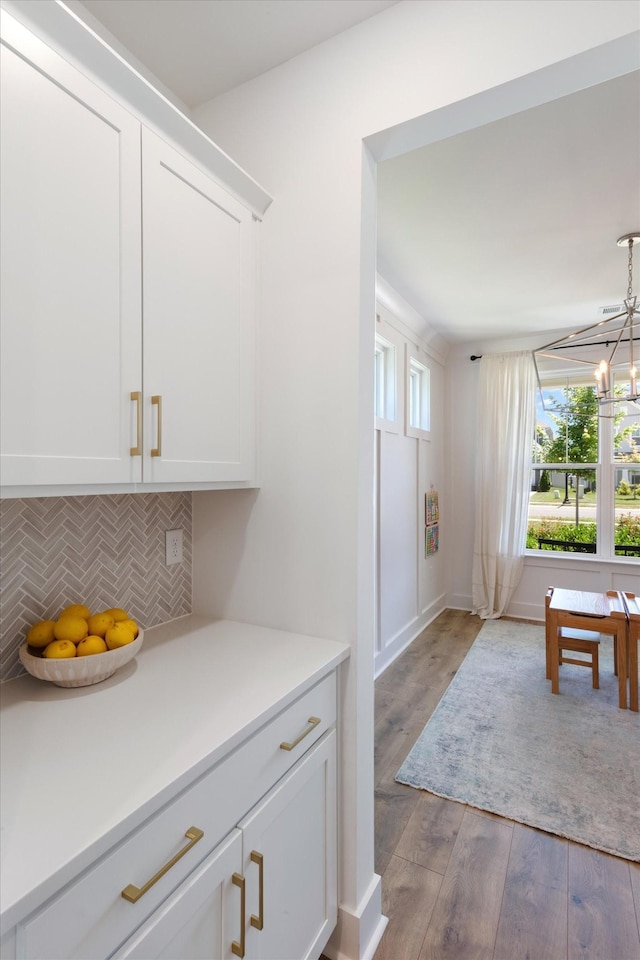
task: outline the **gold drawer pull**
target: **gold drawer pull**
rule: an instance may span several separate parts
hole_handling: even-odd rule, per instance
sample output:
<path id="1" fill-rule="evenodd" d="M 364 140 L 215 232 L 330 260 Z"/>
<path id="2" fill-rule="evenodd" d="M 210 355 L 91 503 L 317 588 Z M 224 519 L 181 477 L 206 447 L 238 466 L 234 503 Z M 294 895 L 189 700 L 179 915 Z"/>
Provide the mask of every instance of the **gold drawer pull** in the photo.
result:
<path id="1" fill-rule="evenodd" d="M 290 751 L 294 749 L 306 736 L 310 734 L 315 727 L 321 722 L 321 719 L 313 716 L 308 718 L 307 722 L 309 725 L 293 742 L 282 742 L 280 745 L 280 749 Z"/>
<path id="2" fill-rule="evenodd" d="M 157 406 L 157 446 L 151 450 L 151 457 L 162 457 L 162 398 L 159 394 L 151 397 L 151 401 L 152 405 Z"/>
<path id="3" fill-rule="evenodd" d="M 237 873 L 233 873 L 232 878 L 232 883 L 240 888 L 241 900 L 241 932 L 239 941 L 232 941 L 232 953 L 240 958 L 244 958 L 245 954 L 245 934 L 246 912 L 246 893 L 245 878 L 241 875 Z"/>
<path id="4" fill-rule="evenodd" d="M 130 400 L 137 403 L 136 420 L 136 446 L 131 448 L 130 449 L 130 456 L 142 456 L 142 450 L 141 442 L 142 432 L 142 395 L 140 391 L 136 391 L 130 393 Z"/>
<path id="5" fill-rule="evenodd" d="M 250 925 L 259 930 L 262 930 L 264 925 L 264 886 L 263 882 L 264 876 L 264 859 L 263 855 L 254 850 L 250 853 L 250 860 L 258 865 L 259 871 L 259 909 L 258 916 L 252 914 L 250 918 Z"/>
<path id="6" fill-rule="evenodd" d="M 169 861 L 143 886 L 139 888 L 131 884 L 121 891 L 121 896 L 130 902 L 135 903 L 183 857 L 204 835 L 203 831 L 195 827 L 190 827 L 184 835 L 191 841 L 184 847 Z"/>

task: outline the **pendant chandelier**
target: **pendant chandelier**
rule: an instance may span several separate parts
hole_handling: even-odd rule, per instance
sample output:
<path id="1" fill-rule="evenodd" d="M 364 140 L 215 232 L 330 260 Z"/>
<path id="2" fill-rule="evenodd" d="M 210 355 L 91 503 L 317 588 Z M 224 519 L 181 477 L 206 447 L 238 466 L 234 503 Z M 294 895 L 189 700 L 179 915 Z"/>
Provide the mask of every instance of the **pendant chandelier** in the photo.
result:
<path id="1" fill-rule="evenodd" d="M 532 353 L 538 370 L 537 358 L 544 357 L 592 366 L 595 377 L 598 403 L 601 415 L 605 415 L 610 403 L 640 400 L 640 372 L 640 356 L 637 363 L 634 358 L 634 330 L 640 331 L 638 297 L 633 294 L 633 246 L 640 241 L 640 231 L 621 236 L 617 241 L 617 245 L 628 249 L 628 278 L 627 295 L 624 301 L 624 309 L 611 316 L 574 333 L 545 345 Z M 619 383 L 629 382 L 627 394 L 615 393 L 616 375 Z M 640 355 L 640 347 L 635 352 Z"/>

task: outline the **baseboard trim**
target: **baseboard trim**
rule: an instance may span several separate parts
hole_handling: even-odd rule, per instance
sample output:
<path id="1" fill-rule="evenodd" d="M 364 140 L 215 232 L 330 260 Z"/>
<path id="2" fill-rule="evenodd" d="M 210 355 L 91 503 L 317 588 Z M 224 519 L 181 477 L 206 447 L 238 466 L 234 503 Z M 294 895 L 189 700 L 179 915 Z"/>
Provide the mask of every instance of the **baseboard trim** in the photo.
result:
<path id="1" fill-rule="evenodd" d="M 451 609 L 471 611 L 473 605 L 471 595 L 453 594 L 449 594 L 446 598 L 446 608 Z"/>
<path id="2" fill-rule="evenodd" d="M 531 620 L 540 622 L 544 622 L 544 605 L 539 602 L 535 603 L 524 602 L 523 601 L 510 603 L 504 615 L 505 616 L 523 620 Z M 472 611 L 472 598 L 462 595 L 449 595 L 447 599 L 446 608 Z"/>
<path id="3" fill-rule="evenodd" d="M 374 665 L 374 679 L 378 679 L 381 675 L 400 654 L 415 640 L 418 635 L 446 609 L 443 596 L 440 596 L 426 608 L 409 624 L 405 627 L 376 655 Z"/>
<path id="4" fill-rule="evenodd" d="M 544 623 L 544 607 L 543 603 L 514 602 L 509 605 L 505 615 L 520 619 L 532 620 Z"/>
<path id="5" fill-rule="evenodd" d="M 381 905 L 381 876 L 374 874 L 368 889 L 355 912 L 343 905 L 339 907 L 337 925 L 324 950 L 324 955 L 331 960 L 373 960 L 376 951 L 389 919 L 382 914 Z"/>

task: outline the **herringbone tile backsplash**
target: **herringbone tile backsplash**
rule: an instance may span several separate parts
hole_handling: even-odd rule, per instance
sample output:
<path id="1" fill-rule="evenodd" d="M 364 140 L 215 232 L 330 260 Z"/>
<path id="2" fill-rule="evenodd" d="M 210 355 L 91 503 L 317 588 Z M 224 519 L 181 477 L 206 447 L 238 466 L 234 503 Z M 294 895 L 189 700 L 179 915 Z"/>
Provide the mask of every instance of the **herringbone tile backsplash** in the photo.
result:
<path id="1" fill-rule="evenodd" d="M 0 682 L 24 673 L 17 654 L 29 627 L 40 619 L 55 619 L 63 607 L 74 602 L 82 602 L 94 611 L 116 606 L 125 608 L 144 629 L 192 612 L 192 501 L 190 492 L 4 500 L 0 502 L 0 611 Z M 165 566 L 165 530 L 183 529 L 184 562 Z"/>

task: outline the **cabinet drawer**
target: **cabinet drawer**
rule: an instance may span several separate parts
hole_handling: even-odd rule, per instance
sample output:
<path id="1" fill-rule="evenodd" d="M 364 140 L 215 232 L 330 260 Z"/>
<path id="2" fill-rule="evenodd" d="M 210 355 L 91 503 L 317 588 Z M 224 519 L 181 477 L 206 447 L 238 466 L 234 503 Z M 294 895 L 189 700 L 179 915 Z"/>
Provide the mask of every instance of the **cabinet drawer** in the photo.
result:
<path id="1" fill-rule="evenodd" d="M 287 771 L 325 731 L 336 724 L 336 675 L 332 673 L 265 725 L 207 773 L 123 841 L 59 895 L 17 928 L 17 955 L 20 960 L 90 960 L 107 957 L 124 942 L 205 857 L 242 817 Z M 120 894 L 130 885 L 148 889 L 133 903 Z M 193 826 L 203 833 L 190 839 L 185 833 Z M 160 873 L 156 882 L 149 886 L 149 881 Z"/>

